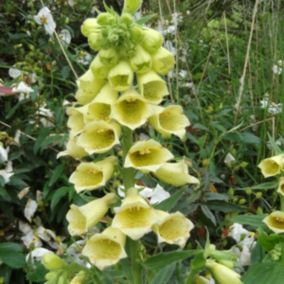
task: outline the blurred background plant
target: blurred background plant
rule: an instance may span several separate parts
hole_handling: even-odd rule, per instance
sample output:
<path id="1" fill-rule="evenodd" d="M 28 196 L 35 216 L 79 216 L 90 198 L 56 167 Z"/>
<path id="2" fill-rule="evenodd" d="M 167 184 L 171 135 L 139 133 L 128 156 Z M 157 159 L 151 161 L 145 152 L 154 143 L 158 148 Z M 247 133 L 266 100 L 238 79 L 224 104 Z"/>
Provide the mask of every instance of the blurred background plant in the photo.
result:
<path id="1" fill-rule="evenodd" d="M 230 226 L 237 221 L 248 226 L 248 230 L 254 230 L 259 224 L 256 219 L 245 221 L 237 214 L 256 214 L 260 221 L 265 214 L 278 206 L 275 180 L 264 181 L 256 166 L 263 158 L 276 153 L 276 149 L 283 149 L 284 117 L 283 107 L 284 97 L 283 69 L 284 65 L 284 35 L 281 31 L 284 22 L 283 13 L 284 6 L 281 0 L 255 1 L 240 1 L 157 0 L 144 2 L 143 10 L 150 15 L 147 23 L 162 32 L 166 39 L 165 46 L 176 54 L 177 63 L 176 68 L 168 78 L 171 89 L 170 100 L 183 106 L 191 122 L 187 134 L 188 138 L 182 145 L 175 137 L 168 142 L 176 155 L 187 156 L 202 181 L 201 190 L 195 191 L 187 187 L 177 192 L 167 188 L 175 197 L 172 207 L 189 215 L 196 227 L 188 247 L 195 247 L 197 242 L 204 246 L 208 229 L 211 241 L 220 249 L 230 249 L 237 241 L 230 236 Z M 76 74 L 80 75 L 86 70 L 94 55 L 80 31 L 80 26 L 85 18 L 96 15 L 96 9 L 103 9 L 102 1 L 88 0 L 81 1 L 73 0 L 36 1 L 30 0 L 14 1 L 2 0 L 0 7 L 0 84 L 6 87 L 0 89 L 0 166 L 0 257 L 1 261 L 0 274 L 3 283 L 25 283 L 25 272 L 30 282 L 41 282 L 45 269 L 38 263 L 36 270 L 25 264 L 25 255 L 36 248 L 44 247 L 62 253 L 69 241 L 66 226 L 65 215 L 71 202 L 80 202 L 81 198 L 67 181 L 75 165 L 72 159 L 56 159 L 58 152 L 62 150 L 67 137 L 66 118 L 63 108 L 74 97 Z M 105 2 L 119 11 L 122 7 L 122 1 L 114 0 Z M 182 283 L 174 275 L 175 270 L 171 269 L 167 281 L 171 283 Z M 50 15 L 36 17 L 43 5 L 50 9 Z M 183 272 L 179 258 L 175 260 L 178 276 Z M 153 179 L 142 180 L 147 185 L 154 187 Z M 166 248 L 152 248 L 158 252 L 171 250 Z M 148 260 L 149 269 L 155 269 Z"/>

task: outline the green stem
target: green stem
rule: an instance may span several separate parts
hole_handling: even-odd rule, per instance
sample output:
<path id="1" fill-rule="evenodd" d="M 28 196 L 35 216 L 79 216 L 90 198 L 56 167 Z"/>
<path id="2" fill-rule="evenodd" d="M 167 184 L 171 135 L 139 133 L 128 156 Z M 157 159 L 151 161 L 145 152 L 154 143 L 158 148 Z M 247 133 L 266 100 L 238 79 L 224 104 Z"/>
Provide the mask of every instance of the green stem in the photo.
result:
<path id="1" fill-rule="evenodd" d="M 280 198 L 281 210 L 282 211 L 284 212 L 284 196 L 280 195 Z"/>
<path id="2" fill-rule="evenodd" d="M 195 279 L 196 273 L 196 271 L 195 270 L 191 270 L 187 278 L 186 283 L 187 284 L 193 284 Z"/>
<path id="3" fill-rule="evenodd" d="M 142 283 L 141 276 L 141 268 L 140 261 L 139 248 L 140 246 L 138 241 L 134 241 L 130 239 L 128 239 L 129 259 L 130 257 L 132 271 L 133 283 L 134 284 L 140 284 Z M 129 150 L 133 144 L 133 134 L 132 130 L 126 127 L 124 127 L 122 131 L 122 142 L 123 160 L 123 164 L 124 162 L 126 157 Z M 135 183 L 135 170 L 131 168 L 123 168 L 123 165 L 121 171 L 124 187 L 126 192 L 126 194 L 129 189 L 134 187 Z"/>

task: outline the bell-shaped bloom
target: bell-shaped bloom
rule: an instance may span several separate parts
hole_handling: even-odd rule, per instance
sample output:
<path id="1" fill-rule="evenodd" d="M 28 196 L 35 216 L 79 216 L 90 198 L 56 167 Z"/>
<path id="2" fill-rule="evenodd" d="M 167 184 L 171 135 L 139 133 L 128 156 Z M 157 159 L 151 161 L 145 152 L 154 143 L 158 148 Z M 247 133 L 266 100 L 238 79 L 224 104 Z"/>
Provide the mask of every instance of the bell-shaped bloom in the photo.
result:
<path id="1" fill-rule="evenodd" d="M 172 134 L 177 136 L 181 139 L 185 138 L 186 130 L 185 130 L 190 124 L 190 123 L 187 117 L 183 114 L 183 110 L 181 106 L 177 105 L 170 105 L 164 108 L 158 108 L 155 114 L 149 120 L 150 123 L 153 127 L 155 129 L 160 133 L 166 138 L 170 137 Z"/>
<path id="2" fill-rule="evenodd" d="M 199 180 L 193 176 L 191 176 L 188 172 L 188 167 L 184 159 L 180 161 L 175 163 L 166 163 L 164 164 L 158 169 L 154 172 L 153 173 L 158 179 L 166 183 L 176 186 L 182 186 L 188 184 L 199 184 Z"/>
<path id="3" fill-rule="evenodd" d="M 120 230 L 112 227 L 109 227 L 101 233 L 95 235 L 89 239 L 83 249 L 82 254 L 87 257 L 88 257 L 91 263 L 101 270 L 105 269 L 107 267 L 114 265 L 120 261 L 120 259 L 127 257 L 126 253 L 124 249 L 126 237 Z"/>
<path id="4" fill-rule="evenodd" d="M 72 174 L 69 179 L 70 182 L 74 184 L 75 189 L 78 193 L 84 190 L 92 190 L 96 189 L 105 185 L 107 181 L 111 178 L 115 166 L 117 162 L 117 158 L 114 156 L 112 156 L 98 162 L 84 162 L 78 165 L 76 169 Z"/>
<path id="5" fill-rule="evenodd" d="M 87 124 L 79 136 L 77 141 L 79 146 L 83 147 L 88 154 L 100 153 L 104 153 L 110 150 L 114 145 L 119 144 L 119 138 L 121 130 L 119 125 L 115 123 L 111 122 L 101 121 L 94 121 L 94 122 Z"/>
<path id="6" fill-rule="evenodd" d="M 111 49 L 104 49 L 99 52 L 99 56 L 100 60 L 104 65 L 109 66 L 111 67 L 116 65 L 119 61 L 119 57 L 115 49 L 109 48 Z"/>
<path id="7" fill-rule="evenodd" d="M 200 275 L 196 275 L 194 279 L 194 284 L 209 284 L 213 282 L 208 279 Z"/>
<path id="8" fill-rule="evenodd" d="M 124 92 L 112 107 L 111 117 L 117 121 L 121 124 L 128 127 L 133 130 L 143 125 L 147 120 L 152 113 L 152 109 L 145 99 L 134 90 L 131 90 Z"/>
<path id="9" fill-rule="evenodd" d="M 52 252 L 45 254 L 42 259 L 42 263 L 47 270 L 55 270 L 63 268 L 67 266 L 67 263 L 62 259 L 54 253 Z"/>
<path id="10" fill-rule="evenodd" d="M 90 70 L 91 69 L 93 73 L 95 78 L 106 79 L 108 76 L 110 69 L 110 67 L 105 64 L 101 62 L 101 60 L 99 56 L 96 56 L 94 60 L 92 62 L 90 66 Z"/>
<path id="11" fill-rule="evenodd" d="M 265 178 L 268 177 L 274 176 L 280 173 L 280 172 L 284 170 L 284 154 L 280 154 L 280 155 L 275 156 L 262 160 L 260 164 L 258 166 L 261 170 L 262 173 Z"/>
<path id="12" fill-rule="evenodd" d="M 139 73 L 137 74 L 145 73 L 151 70 L 152 66 L 152 61 L 151 57 L 142 47 L 138 45 L 136 48 L 136 50 L 134 56 L 131 58 L 130 63 L 132 68 L 134 72 Z"/>
<path id="13" fill-rule="evenodd" d="M 281 177 L 279 181 L 279 183 L 277 191 L 280 195 L 284 196 L 284 177 Z"/>
<path id="14" fill-rule="evenodd" d="M 148 102 L 155 104 L 158 104 L 162 102 L 164 96 L 168 95 L 169 93 L 166 82 L 158 75 L 154 72 L 149 72 L 138 76 L 138 83 L 140 91 L 140 92 Z"/>
<path id="15" fill-rule="evenodd" d="M 161 145 L 161 144 L 154 140 L 151 139 L 146 141 L 138 141 L 130 148 L 125 160 L 125 167 L 127 168 L 132 167 L 139 170 L 146 172 L 152 171 L 154 172 L 158 170 L 161 166 L 174 157 L 172 153 Z"/>
<path id="16" fill-rule="evenodd" d="M 143 1 L 141 0 L 125 0 L 124 3 L 123 11 L 124 13 L 135 14 L 135 12 L 137 12 L 141 6 Z"/>
<path id="17" fill-rule="evenodd" d="M 98 32 L 100 28 L 100 26 L 97 22 L 97 19 L 93 18 L 87 18 L 83 23 L 81 27 L 81 31 L 84 36 L 87 37 L 92 33 L 94 32 Z"/>
<path id="18" fill-rule="evenodd" d="M 141 197 L 137 191 L 137 189 L 132 188 L 128 189 L 127 196 L 122 202 L 121 207 L 117 211 L 112 223 L 112 227 L 117 228 L 132 239 L 137 240 L 147 233 L 151 231 L 151 226 L 155 223 L 156 219 L 155 211 L 148 203 L 145 199 Z"/>
<path id="19" fill-rule="evenodd" d="M 175 59 L 173 54 L 165 48 L 161 47 L 155 54 L 154 53 L 152 59 L 153 65 L 153 69 L 158 73 L 162 75 L 164 75 L 168 74 L 169 71 L 171 71 L 175 64 Z"/>
<path id="20" fill-rule="evenodd" d="M 179 212 L 169 214 L 169 213 L 163 211 L 157 210 L 156 213 L 158 216 L 158 223 L 153 226 L 153 230 L 157 235 L 159 243 L 165 242 L 169 244 L 174 244 L 179 246 L 184 247 L 190 235 L 190 231 L 194 228 L 194 224 L 181 213 Z"/>
<path id="21" fill-rule="evenodd" d="M 143 47 L 150 53 L 152 54 L 156 52 L 157 52 L 158 49 L 162 47 L 163 41 L 164 40 L 162 34 L 157 31 L 150 28 L 144 28 L 142 31 L 143 40 L 142 43 Z"/>
<path id="22" fill-rule="evenodd" d="M 75 135 L 82 131 L 85 125 L 84 120 L 84 108 L 86 107 L 78 107 L 80 108 L 72 107 L 68 107 L 66 113 L 67 111 L 68 118 L 67 125 L 70 129 L 72 133 L 72 135 Z"/>
<path id="23" fill-rule="evenodd" d="M 274 232 L 278 234 L 284 232 L 284 212 L 280 211 L 275 211 L 271 213 L 271 214 L 264 218 L 263 222 Z"/>
<path id="24" fill-rule="evenodd" d="M 120 63 L 110 70 L 108 77 L 110 83 L 113 88 L 117 91 L 125 91 L 131 87 L 133 81 L 133 77 L 134 77 L 133 71 L 128 63 L 124 61 L 121 61 Z"/>
<path id="25" fill-rule="evenodd" d="M 82 206 L 77 206 L 73 204 L 71 206 L 67 213 L 66 218 L 69 224 L 68 229 L 70 235 L 81 235 L 86 233 L 89 229 L 97 224 L 104 216 L 108 210 L 110 205 L 116 201 L 116 195 L 113 193 L 109 193 L 103 197 L 92 201 Z"/>
<path id="26" fill-rule="evenodd" d="M 78 272 L 71 280 L 69 284 L 85 284 L 88 277 L 85 271 L 81 270 L 83 271 Z"/>
<path id="27" fill-rule="evenodd" d="M 218 284 L 229 284 L 227 283 L 234 284 L 244 284 L 242 283 L 240 274 L 237 273 L 224 265 L 218 263 L 212 260 L 207 260 L 206 262 L 206 266 L 209 270 L 213 276 L 214 280 L 217 281 Z"/>
<path id="28" fill-rule="evenodd" d="M 66 149 L 65 150 L 60 152 L 57 154 L 57 158 L 59 158 L 63 156 L 70 156 L 74 158 L 75 159 L 79 160 L 88 155 L 88 153 L 84 150 L 85 149 L 77 144 L 77 139 L 79 139 L 75 136 L 71 135 L 66 145 Z"/>
<path id="29" fill-rule="evenodd" d="M 92 102 L 88 104 L 88 107 L 86 112 L 85 115 L 86 122 L 90 122 L 94 120 L 109 120 L 110 118 L 111 111 L 111 107 L 115 102 L 117 98 L 118 94 L 110 85 L 108 82 L 101 90 Z"/>

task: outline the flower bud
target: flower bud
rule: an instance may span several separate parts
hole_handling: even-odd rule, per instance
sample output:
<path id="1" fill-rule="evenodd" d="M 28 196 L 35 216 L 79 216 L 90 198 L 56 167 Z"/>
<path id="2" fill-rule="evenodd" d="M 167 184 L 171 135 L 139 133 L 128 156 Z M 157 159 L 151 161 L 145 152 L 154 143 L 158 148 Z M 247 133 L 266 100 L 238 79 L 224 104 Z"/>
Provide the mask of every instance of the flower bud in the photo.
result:
<path id="1" fill-rule="evenodd" d="M 101 62 L 100 56 L 96 56 L 94 60 L 92 62 L 90 66 L 90 70 L 91 69 L 93 73 L 95 78 L 106 79 L 109 73 L 110 69 L 111 68 Z"/>
<path id="2" fill-rule="evenodd" d="M 124 2 L 123 13 L 127 13 L 134 14 L 139 10 L 141 6 L 143 1 L 141 0 L 125 0 Z"/>
<path id="3" fill-rule="evenodd" d="M 64 260 L 59 257 L 54 253 L 48 253 L 43 256 L 42 263 L 47 270 L 55 270 L 63 268 L 67 266 L 67 264 Z"/>
<path id="4" fill-rule="evenodd" d="M 212 260 L 207 260 L 206 265 L 206 266 L 210 271 L 217 282 L 219 284 L 229 284 L 227 283 L 234 284 L 243 284 L 243 283 L 240 278 L 242 277 L 239 274 L 225 266 L 216 262 Z"/>
<path id="5" fill-rule="evenodd" d="M 169 93 L 166 82 L 158 75 L 154 72 L 149 72 L 138 76 L 138 83 L 140 91 L 140 92 L 144 97 L 146 100 L 153 104 L 158 104 L 162 102 L 164 96 L 168 95 Z"/>
<path id="6" fill-rule="evenodd" d="M 115 166 L 117 162 L 117 158 L 114 156 L 110 156 L 103 160 L 98 162 L 85 162 L 80 164 L 72 174 L 69 179 L 70 182 L 73 183 L 76 191 L 78 193 L 84 190 L 92 190 L 96 189 L 105 185 L 107 181 L 111 178 Z"/>
<path id="7" fill-rule="evenodd" d="M 109 227 L 101 233 L 95 235 L 88 240 L 82 252 L 84 256 L 88 257 L 91 263 L 101 270 L 107 267 L 114 265 L 119 262 L 120 259 L 127 257 L 126 253 L 124 249 L 126 237 L 120 230 L 112 227 Z"/>
<path id="8" fill-rule="evenodd" d="M 84 284 L 86 283 L 87 275 L 85 271 L 81 271 L 79 272 L 72 278 L 70 283 L 68 284 Z"/>
<path id="9" fill-rule="evenodd" d="M 150 28 L 144 28 L 142 31 L 143 39 L 142 44 L 145 49 L 150 53 L 153 54 L 158 51 L 158 49 L 162 47 L 163 41 L 164 40 L 162 35 L 157 31 Z"/>
<path id="10" fill-rule="evenodd" d="M 110 205 L 116 201 L 116 197 L 114 193 L 110 193 L 101 198 L 99 198 L 88 203 L 82 206 L 77 206 L 72 204 L 66 216 L 66 218 L 69 224 L 68 229 L 70 235 L 81 235 L 86 233 L 89 229 L 97 224 L 104 216 L 108 210 Z"/>
<path id="11" fill-rule="evenodd" d="M 261 170 L 262 173 L 265 178 L 268 177 L 274 176 L 278 174 L 282 171 L 284 170 L 284 154 L 280 154 L 280 155 L 275 156 L 262 160 L 260 164 L 258 166 Z"/>
<path id="12" fill-rule="evenodd" d="M 108 78 L 111 85 L 116 91 L 125 91 L 131 87 L 133 80 L 134 75 L 132 70 L 130 66 L 127 62 L 123 61 L 122 61 L 112 69 L 110 70 Z"/>
<path id="13" fill-rule="evenodd" d="M 271 213 L 271 214 L 264 218 L 263 222 L 274 232 L 277 234 L 282 233 L 284 232 L 284 212 L 280 211 L 275 211 Z"/>
<path id="14" fill-rule="evenodd" d="M 136 48 L 135 54 L 134 57 L 131 58 L 130 63 L 131 66 L 134 72 L 141 74 L 150 71 L 152 66 L 152 61 L 151 57 L 142 47 L 138 45 Z"/>
<path id="15" fill-rule="evenodd" d="M 91 32 L 88 36 L 88 43 L 91 49 L 93 49 L 95 51 L 99 51 L 101 48 L 102 35 L 101 32 Z"/>
<path id="16" fill-rule="evenodd" d="M 103 12 L 98 15 L 97 20 L 98 24 L 103 25 L 108 25 L 114 23 L 115 19 L 115 16 L 107 12 Z"/>
<path id="17" fill-rule="evenodd" d="M 128 168 L 131 167 L 143 171 L 143 172 L 156 171 L 168 161 L 174 158 L 172 153 L 161 145 L 161 144 L 154 140 L 151 139 L 146 141 L 138 141 L 130 148 L 126 157 L 124 167 Z"/>
<path id="18" fill-rule="evenodd" d="M 174 55 L 166 49 L 162 47 L 154 54 L 153 55 L 152 59 L 153 61 L 153 69 L 158 73 L 162 75 L 165 75 L 174 67 L 175 61 Z"/>
<path id="19" fill-rule="evenodd" d="M 83 23 L 81 27 L 81 31 L 84 36 L 87 37 L 92 33 L 98 32 L 100 27 L 95 18 L 87 18 Z"/>
<path id="20" fill-rule="evenodd" d="M 111 49 L 104 49 L 99 52 L 99 57 L 101 62 L 106 65 L 109 66 L 114 66 L 119 62 L 119 58 L 118 55 L 114 49 L 110 48 Z"/>

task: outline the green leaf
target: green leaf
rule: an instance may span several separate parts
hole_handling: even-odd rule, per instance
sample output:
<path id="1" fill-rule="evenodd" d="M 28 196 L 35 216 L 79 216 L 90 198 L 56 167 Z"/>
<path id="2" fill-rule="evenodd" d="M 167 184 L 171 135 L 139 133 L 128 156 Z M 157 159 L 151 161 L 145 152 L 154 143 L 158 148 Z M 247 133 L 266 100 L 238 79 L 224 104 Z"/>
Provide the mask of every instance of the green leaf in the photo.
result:
<path id="1" fill-rule="evenodd" d="M 20 268 L 24 267 L 25 263 L 25 256 L 23 253 L 23 247 L 20 245 L 16 243 L 13 243 L 7 242 L 5 243 L 1 243 L 0 246 L 0 260 L 7 265 L 13 268 Z"/>
<path id="2" fill-rule="evenodd" d="M 248 144 L 260 144 L 261 141 L 260 138 L 253 134 L 249 132 L 245 132 L 241 134 L 242 138 L 242 141 Z"/>
<path id="3" fill-rule="evenodd" d="M 257 263 L 259 264 L 252 265 L 244 276 L 243 279 L 244 284 L 275 284 L 283 284 L 284 274 L 284 267 L 282 264 L 274 263 Z"/>
<path id="4" fill-rule="evenodd" d="M 47 271 L 44 267 L 40 262 L 37 262 L 31 271 L 27 272 L 26 277 L 27 275 L 27 279 L 33 282 L 39 283 L 43 283 L 45 279 L 45 275 Z"/>
<path id="5" fill-rule="evenodd" d="M 207 218 L 215 225 L 216 225 L 216 219 L 214 215 L 208 207 L 204 205 L 202 205 L 200 206 L 202 211 Z"/>
<path id="6" fill-rule="evenodd" d="M 242 215 L 238 215 L 233 217 L 232 220 L 234 223 L 238 223 L 244 225 L 249 225 L 253 227 L 258 227 L 262 225 L 263 224 L 262 220 L 264 219 L 265 215 L 257 215 L 246 214 Z"/>
<path id="7" fill-rule="evenodd" d="M 51 210 L 55 210 L 54 209 L 61 199 L 68 194 L 71 189 L 70 187 L 62 187 L 60 188 L 53 194 L 51 202 Z"/>
<path id="8" fill-rule="evenodd" d="M 256 185 L 251 187 L 251 189 L 256 190 L 265 190 L 274 189 L 278 187 L 278 182 L 276 181 L 270 181 L 272 182 L 267 182 Z"/>
<path id="9" fill-rule="evenodd" d="M 49 180 L 49 186 L 51 186 L 61 177 L 64 172 L 65 168 L 64 170 L 64 165 L 60 164 L 53 170 L 53 171 L 51 176 Z"/>
<path id="10" fill-rule="evenodd" d="M 165 284 L 169 283 L 170 280 L 174 272 L 176 267 L 175 263 L 170 265 L 169 265 L 161 269 L 154 277 L 150 283 L 151 284 Z"/>
<path id="11" fill-rule="evenodd" d="M 162 268 L 168 265 L 185 259 L 193 256 L 199 252 L 198 250 L 184 250 L 186 251 L 182 251 L 164 252 L 162 253 L 148 258 L 144 263 L 144 265 L 151 269 L 155 269 L 154 270 Z"/>
<path id="12" fill-rule="evenodd" d="M 177 203 L 181 198 L 184 192 L 181 190 L 176 191 L 173 195 L 156 206 L 155 207 L 155 208 L 160 210 L 169 211 L 173 209 Z"/>

